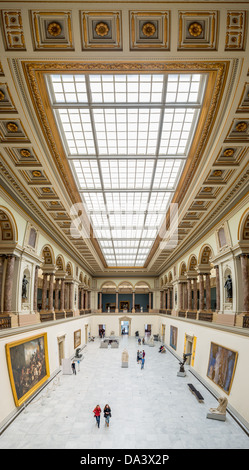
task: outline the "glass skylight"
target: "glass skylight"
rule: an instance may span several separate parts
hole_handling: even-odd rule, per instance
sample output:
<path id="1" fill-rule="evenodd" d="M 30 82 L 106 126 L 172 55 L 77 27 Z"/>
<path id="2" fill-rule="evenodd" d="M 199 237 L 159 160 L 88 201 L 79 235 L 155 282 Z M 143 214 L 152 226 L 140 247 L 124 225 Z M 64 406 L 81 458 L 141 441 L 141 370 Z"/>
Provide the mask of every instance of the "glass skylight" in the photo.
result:
<path id="1" fill-rule="evenodd" d="M 47 76 L 47 83 L 52 106 L 70 166 L 94 231 L 108 266 L 143 266 L 160 228 L 181 175 L 186 161 L 202 105 L 206 81 L 206 74 L 178 74 L 174 73 L 162 74 L 120 74 L 56 74 Z"/>

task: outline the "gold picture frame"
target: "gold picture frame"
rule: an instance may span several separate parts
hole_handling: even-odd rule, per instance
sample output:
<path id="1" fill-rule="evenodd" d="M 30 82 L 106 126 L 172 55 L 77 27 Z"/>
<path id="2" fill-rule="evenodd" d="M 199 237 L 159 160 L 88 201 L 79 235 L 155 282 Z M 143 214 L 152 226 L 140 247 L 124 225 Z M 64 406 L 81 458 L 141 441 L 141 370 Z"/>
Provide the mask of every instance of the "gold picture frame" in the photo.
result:
<path id="1" fill-rule="evenodd" d="M 231 388 L 233 381 L 235 372 L 238 358 L 238 352 L 225 347 L 215 343 L 211 342 L 210 346 L 210 350 L 208 364 L 207 373 L 207 377 L 219 387 L 229 396 Z"/>
<path id="2" fill-rule="evenodd" d="M 74 333 L 74 348 L 76 348 L 80 346 L 81 344 L 81 330 L 79 329 L 80 330 L 76 330 Z"/>
<path id="3" fill-rule="evenodd" d="M 33 395 L 36 390 L 40 388 L 42 384 L 46 382 L 50 375 L 48 355 L 47 333 L 42 333 L 44 334 L 37 335 L 6 344 L 6 355 L 9 374 L 12 391 L 15 403 L 18 408 L 21 405 L 29 398 Z"/>

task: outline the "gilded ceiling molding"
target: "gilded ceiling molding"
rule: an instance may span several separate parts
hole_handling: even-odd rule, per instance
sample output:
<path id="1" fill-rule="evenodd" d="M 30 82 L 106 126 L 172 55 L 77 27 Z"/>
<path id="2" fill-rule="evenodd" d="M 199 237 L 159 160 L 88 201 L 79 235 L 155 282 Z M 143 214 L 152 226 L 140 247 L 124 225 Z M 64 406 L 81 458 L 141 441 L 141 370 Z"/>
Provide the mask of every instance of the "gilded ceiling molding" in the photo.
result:
<path id="1" fill-rule="evenodd" d="M 194 138 L 185 167 L 176 192 L 172 201 L 180 204 L 192 180 L 192 176 L 196 170 L 200 162 L 205 143 L 209 136 L 213 128 L 215 118 L 218 110 L 223 89 L 225 85 L 230 62 L 226 61 L 199 62 L 191 61 L 182 63 L 176 62 L 104 62 L 91 62 L 87 63 L 79 62 L 65 62 L 59 61 L 55 62 L 27 61 L 22 63 L 25 77 L 30 90 L 36 112 L 44 134 L 56 164 L 73 204 L 81 201 L 81 200 L 68 163 L 50 105 L 45 82 L 45 73 L 57 73 L 97 72 L 101 73 L 110 72 L 151 72 L 158 73 L 191 71 L 192 72 L 208 73 L 208 79 L 207 90 L 197 129 Z M 158 236 L 147 260 L 145 267 L 146 268 L 155 252 L 160 241 Z M 91 240 L 101 259 L 104 265 L 106 265 L 96 240 L 91 236 Z M 165 221 L 168 222 L 168 214 Z"/>

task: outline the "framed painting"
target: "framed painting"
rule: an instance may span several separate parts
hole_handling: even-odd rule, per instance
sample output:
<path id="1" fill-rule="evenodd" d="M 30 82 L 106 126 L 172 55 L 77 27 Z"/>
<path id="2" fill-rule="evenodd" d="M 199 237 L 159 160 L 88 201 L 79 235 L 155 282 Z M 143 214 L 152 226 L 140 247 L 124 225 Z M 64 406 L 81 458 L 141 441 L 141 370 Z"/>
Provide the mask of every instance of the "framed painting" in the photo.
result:
<path id="1" fill-rule="evenodd" d="M 238 354 L 237 352 L 211 342 L 207 376 L 227 394 L 229 395 L 231 388 L 235 372 L 237 362 Z"/>
<path id="2" fill-rule="evenodd" d="M 47 340 L 47 333 L 6 344 L 6 352 L 7 362 L 10 380 L 15 403 L 17 407 L 21 405 L 50 377 L 49 366 Z"/>
<path id="3" fill-rule="evenodd" d="M 177 346 L 177 338 L 178 328 L 171 325 L 170 328 L 170 346 L 174 349 L 176 350 Z"/>
<path id="4" fill-rule="evenodd" d="M 81 330 L 79 329 L 80 330 L 76 330 L 74 333 L 74 348 L 76 348 L 81 345 Z"/>

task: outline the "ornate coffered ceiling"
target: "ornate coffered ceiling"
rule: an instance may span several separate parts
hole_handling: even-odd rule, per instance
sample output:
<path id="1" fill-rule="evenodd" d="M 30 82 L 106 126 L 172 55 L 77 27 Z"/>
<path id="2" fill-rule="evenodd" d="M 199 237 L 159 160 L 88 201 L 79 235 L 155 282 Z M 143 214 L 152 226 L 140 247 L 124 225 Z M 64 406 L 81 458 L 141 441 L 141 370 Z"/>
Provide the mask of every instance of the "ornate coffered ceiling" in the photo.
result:
<path id="1" fill-rule="evenodd" d="M 225 213 L 228 206 L 235 203 L 248 191 L 249 133 L 249 105 L 248 2 L 166 2 L 110 2 L 105 4 L 94 2 L 76 3 L 44 2 L 10 2 L 0 2 L 1 17 L 0 58 L 0 153 L 1 183 L 21 207 L 25 208 L 42 227 L 67 250 L 93 275 L 137 274 L 145 276 L 158 275 L 187 247 L 199 240 Z M 71 171 L 66 159 L 62 141 L 53 116 L 44 77 L 48 73 L 111 73 L 207 73 L 208 80 L 203 107 L 185 166 L 172 201 L 178 203 L 179 226 L 177 247 L 173 250 L 162 249 L 158 235 L 143 267 L 108 267 L 97 240 L 91 232 L 91 238 L 73 238 L 70 230 L 72 219 L 71 206 L 81 200 Z M 169 211 L 165 218 L 167 229 L 169 225 Z"/>

